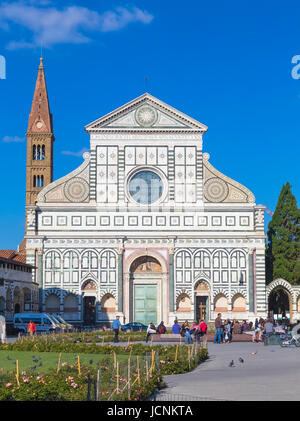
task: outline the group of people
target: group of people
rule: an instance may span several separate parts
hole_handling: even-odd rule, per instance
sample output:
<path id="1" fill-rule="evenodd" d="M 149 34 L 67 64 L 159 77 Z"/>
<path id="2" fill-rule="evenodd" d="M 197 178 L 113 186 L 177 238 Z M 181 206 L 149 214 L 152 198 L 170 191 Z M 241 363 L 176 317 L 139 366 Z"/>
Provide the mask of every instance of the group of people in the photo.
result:
<path id="1" fill-rule="evenodd" d="M 179 334 L 185 339 L 185 343 L 188 344 L 192 343 L 195 341 L 200 342 L 201 337 L 207 334 L 207 323 L 203 320 L 198 321 L 200 322 L 195 321 L 190 325 L 187 319 L 180 327 L 180 324 L 176 318 L 172 327 L 172 334 Z M 156 329 L 155 325 L 151 322 L 147 329 L 146 344 L 152 334 L 157 333 L 161 334 L 165 334 L 167 329 L 166 330 L 163 320 Z"/>
<path id="2" fill-rule="evenodd" d="M 223 321 L 220 313 L 219 312 L 215 321 L 215 331 L 216 329 L 215 337 L 213 342 L 218 344 L 231 342 L 232 338 L 232 334 L 248 334 L 252 336 L 252 342 L 263 342 L 266 336 L 270 336 L 277 333 L 284 333 L 284 329 L 281 325 L 275 326 L 271 319 L 266 319 L 260 318 L 255 320 L 255 323 L 251 322 L 247 323 L 245 319 L 241 323 L 237 320 L 233 320 L 232 322 L 228 319 Z"/>

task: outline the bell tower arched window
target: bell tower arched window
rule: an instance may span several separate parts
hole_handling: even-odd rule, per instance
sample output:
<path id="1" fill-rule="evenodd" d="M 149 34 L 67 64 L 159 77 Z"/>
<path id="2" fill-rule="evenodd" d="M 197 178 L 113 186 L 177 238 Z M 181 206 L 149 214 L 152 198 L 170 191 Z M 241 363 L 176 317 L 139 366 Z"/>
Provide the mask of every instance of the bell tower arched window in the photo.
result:
<path id="1" fill-rule="evenodd" d="M 33 160 L 36 160 L 36 145 L 33 145 Z"/>
<path id="2" fill-rule="evenodd" d="M 42 145 L 41 160 L 45 160 L 45 145 Z"/>

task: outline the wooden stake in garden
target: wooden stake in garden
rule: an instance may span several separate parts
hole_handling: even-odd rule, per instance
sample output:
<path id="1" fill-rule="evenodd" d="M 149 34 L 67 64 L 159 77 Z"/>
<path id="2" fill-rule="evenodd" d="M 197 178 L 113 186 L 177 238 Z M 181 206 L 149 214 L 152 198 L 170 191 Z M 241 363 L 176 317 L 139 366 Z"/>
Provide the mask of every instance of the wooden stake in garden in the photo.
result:
<path id="1" fill-rule="evenodd" d="M 57 373 L 59 373 L 60 369 L 61 355 L 61 354 L 60 352 L 58 362 Z"/>
<path id="2" fill-rule="evenodd" d="M 17 371 L 16 376 L 18 387 L 20 387 L 19 378 L 19 367 L 18 360 L 16 360 L 16 367 Z"/>
<path id="3" fill-rule="evenodd" d="M 130 335 L 128 338 L 128 345 L 126 346 L 129 346 L 130 340 Z"/>
<path id="4" fill-rule="evenodd" d="M 128 358 L 128 400 L 130 400 L 131 390 L 131 369 L 130 358 Z"/>
<path id="5" fill-rule="evenodd" d="M 176 349 L 174 362 L 177 363 L 178 357 L 178 345 L 177 343 Z"/>
<path id="6" fill-rule="evenodd" d="M 149 377 L 148 364 L 148 360 L 146 360 L 146 375 L 147 383 L 149 381 Z"/>
<path id="7" fill-rule="evenodd" d="M 137 369 L 138 383 L 140 387 L 140 375 L 139 360 L 139 356 L 137 356 Z"/>
<path id="8" fill-rule="evenodd" d="M 96 397 L 96 401 L 99 401 L 100 392 L 100 388 L 101 374 L 100 369 L 98 369 L 97 374 L 97 386 Z"/>
<path id="9" fill-rule="evenodd" d="M 151 348 L 153 345 L 153 334 L 151 334 Z"/>
<path id="10" fill-rule="evenodd" d="M 119 394 L 119 364 L 117 361 L 116 365 L 117 375 L 116 373 L 117 382 L 117 386 L 116 391 L 117 389 L 117 394 Z"/>
<path id="11" fill-rule="evenodd" d="M 113 351 L 114 357 L 114 368 L 116 369 L 117 368 L 117 364 L 116 353 L 117 352 Z"/>
<path id="12" fill-rule="evenodd" d="M 104 346 L 104 337 L 103 335 L 102 342 L 102 346 Z"/>
<path id="13" fill-rule="evenodd" d="M 78 354 L 78 374 L 80 377 L 81 373 L 80 361 L 80 357 Z"/>

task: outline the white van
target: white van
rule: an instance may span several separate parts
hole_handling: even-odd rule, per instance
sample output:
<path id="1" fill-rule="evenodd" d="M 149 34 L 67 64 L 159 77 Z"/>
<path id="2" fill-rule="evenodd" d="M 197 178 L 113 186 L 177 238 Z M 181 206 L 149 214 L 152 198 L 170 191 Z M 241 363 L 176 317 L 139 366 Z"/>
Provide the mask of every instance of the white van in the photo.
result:
<path id="1" fill-rule="evenodd" d="M 50 316 L 46 313 L 31 313 L 18 313 L 14 315 L 14 329 L 19 332 L 27 333 L 28 324 L 31 320 L 35 324 L 37 333 L 40 332 L 52 333 L 60 331 L 60 328 Z"/>

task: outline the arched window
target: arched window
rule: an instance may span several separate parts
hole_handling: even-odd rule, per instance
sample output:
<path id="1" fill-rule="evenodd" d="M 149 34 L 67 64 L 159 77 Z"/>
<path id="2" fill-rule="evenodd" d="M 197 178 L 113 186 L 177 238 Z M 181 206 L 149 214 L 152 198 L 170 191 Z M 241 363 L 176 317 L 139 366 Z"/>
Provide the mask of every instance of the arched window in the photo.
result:
<path id="1" fill-rule="evenodd" d="M 59 313 L 60 309 L 60 302 L 59 297 L 55 294 L 51 294 L 49 295 L 48 295 L 45 301 L 46 308 L 46 312 L 49 313 Z"/>
<path id="2" fill-rule="evenodd" d="M 77 297 L 73 294 L 67 294 L 64 300 L 64 313 L 74 313 L 78 312 L 78 301 Z"/>
<path id="3" fill-rule="evenodd" d="M 5 313 L 5 298 L 1 296 L 0 299 L 0 315 L 4 315 Z"/>
<path id="4" fill-rule="evenodd" d="M 221 312 L 227 312 L 228 310 L 228 302 L 227 297 L 223 294 L 219 294 L 215 297 L 214 302 L 214 311 L 218 313 Z"/>
<path id="5" fill-rule="evenodd" d="M 12 302 L 11 289 L 9 288 L 7 289 L 6 298 L 6 312 L 10 313 L 12 309 Z"/>
<path id="6" fill-rule="evenodd" d="M 246 301 L 244 297 L 240 294 L 236 294 L 232 299 L 232 311 L 235 312 L 246 312 Z"/>
<path id="7" fill-rule="evenodd" d="M 39 160 L 41 159 L 41 148 L 39 144 L 37 147 L 37 150 L 36 159 Z"/>
<path id="8" fill-rule="evenodd" d="M 33 187 L 36 187 L 36 177 L 34 174 L 33 179 Z"/>
<path id="9" fill-rule="evenodd" d="M 100 276 L 101 282 L 107 283 L 115 283 L 116 281 L 116 257 L 115 253 L 109 250 L 102 252 L 100 259 L 100 270 L 101 268 Z"/>
<path id="10" fill-rule="evenodd" d="M 63 277 L 64 283 L 78 283 L 79 279 L 79 259 L 77 253 L 74 251 L 68 251 L 68 252 L 64 254 L 63 261 Z"/>
<path id="11" fill-rule="evenodd" d="M 36 187 L 40 187 L 40 177 L 39 174 L 36 178 Z"/>
<path id="12" fill-rule="evenodd" d="M 192 260 L 191 255 L 188 251 L 184 250 L 180 250 L 176 255 L 175 261 L 176 269 L 176 279 L 178 283 L 185 282 L 183 283 L 188 282 L 186 283 L 192 282 Z"/>
<path id="13" fill-rule="evenodd" d="M 237 250 L 238 251 L 233 251 L 230 256 L 231 278 L 231 282 L 234 283 L 238 283 L 241 285 L 245 285 L 247 280 L 247 275 L 246 277 L 247 272 L 246 255 L 243 251 Z"/>
<path id="14" fill-rule="evenodd" d="M 43 187 L 44 185 L 44 176 L 42 175 L 40 179 L 40 187 Z"/>
<path id="15" fill-rule="evenodd" d="M 92 271 L 93 270 L 97 270 L 98 268 L 98 254 L 92 251 L 87 251 L 83 253 L 81 260 L 81 268 L 84 270 Z"/>
<path id="16" fill-rule="evenodd" d="M 180 294 L 176 301 L 176 311 L 179 312 L 190 312 L 191 310 L 191 300 L 189 296 L 187 294 L 183 293 L 184 294 Z"/>
<path id="17" fill-rule="evenodd" d="M 228 283 L 229 281 L 229 257 L 227 253 L 223 250 L 219 250 L 213 253 L 213 279 L 214 283 Z"/>
<path id="18" fill-rule="evenodd" d="M 32 156 L 33 160 L 36 160 L 36 145 L 33 145 L 33 158 Z"/>
<path id="19" fill-rule="evenodd" d="M 113 295 L 108 293 L 104 295 L 101 301 L 101 312 L 104 313 L 115 313 L 116 311 L 116 300 L 113 296 Z"/>
<path id="20" fill-rule="evenodd" d="M 47 253 L 45 260 L 45 277 L 46 283 L 60 283 L 60 276 L 61 262 L 61 258 L 58 252 L 56 251 L 51 251 Z"/>
<path id="21" fill-rule="evenodd" d="M 45 160 L 45 145 L 42 145 L 41 158 L 41 160 Z"/>

